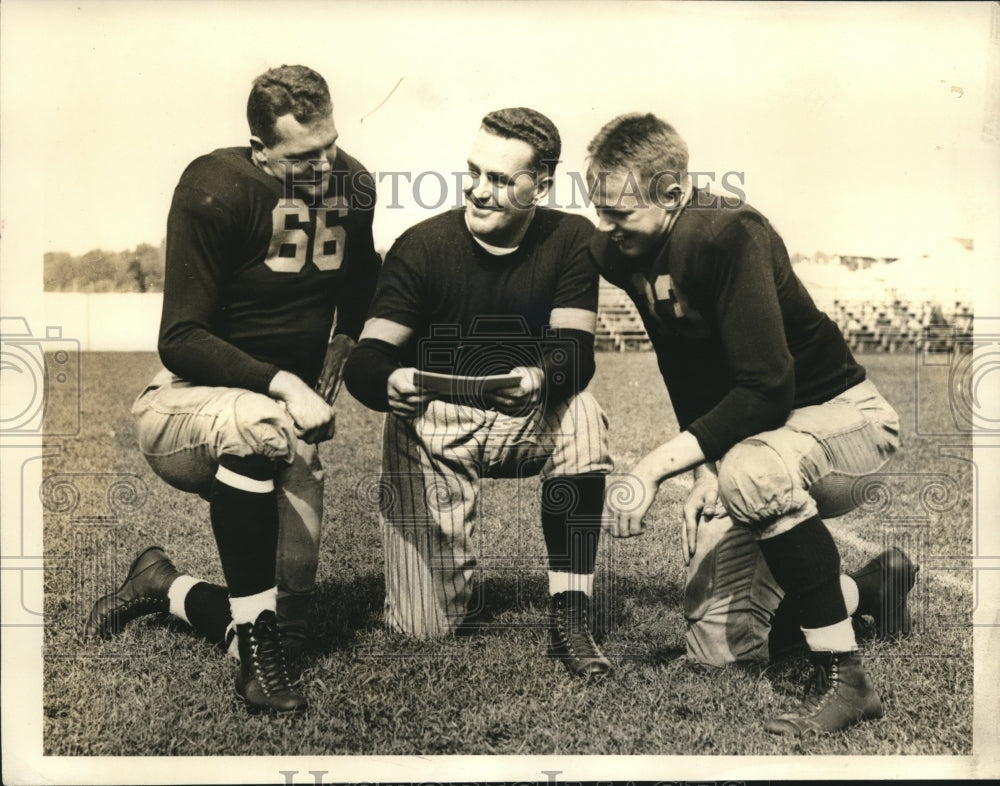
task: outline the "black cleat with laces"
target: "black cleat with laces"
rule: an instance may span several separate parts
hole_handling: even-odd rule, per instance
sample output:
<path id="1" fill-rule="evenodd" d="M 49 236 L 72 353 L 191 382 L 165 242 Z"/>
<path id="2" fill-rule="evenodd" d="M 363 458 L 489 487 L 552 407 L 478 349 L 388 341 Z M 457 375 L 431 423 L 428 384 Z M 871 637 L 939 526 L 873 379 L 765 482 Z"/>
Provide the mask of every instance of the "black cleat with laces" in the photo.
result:
<path id="1" fill-rule="evenodd" d="M 245 623 L 236 625 L 240 662 L 236 675 L 236 692 L 246 703 L 248 711 L 252 713 L 267 711 L 280 713 L 302 711 L 308 706 L 304 696 L 293 688 L 274 611 L 266 610 L 260 613 L 254 623 Z"/>
<path id="2" fill-rule="evenodd" d="M 549 621 L 550 639 L 548 650 L 549 656 L 561 660 L 569 672 L 575 676 L 588 677 L 602 676 L 611 671 L 611 664 L 598 647 L 591 634 L 589 623 L 587 594 L 579 591 L 570 591 L 557 594 L 551 600 Z"/>
<path id="3" fill-rule="evenodd" d="M 84 638 L 97 637 L 107 639 L 120 633 L 128 622 L 145 615 L 169 611 L 168 588 L 180 573 L 159 546 L 152 546 L 140 553 L 132 563 L 126 578 L 118 590 L 102 597 L 94 605 L 84 627 Z"/>
<path id="4" fill-rule="evenodd" d="M 861 657 L 856 653 L 811 652 L 810 656 L 813 662 L 814 671 L 806 690 L 806 695 L 800 705 L 766 723 L 764 728 L 771 733 L 795 737 L 839 731 L 866 720 L 880 718 L 884 715 L 881 701 L 862 666 Z"/>

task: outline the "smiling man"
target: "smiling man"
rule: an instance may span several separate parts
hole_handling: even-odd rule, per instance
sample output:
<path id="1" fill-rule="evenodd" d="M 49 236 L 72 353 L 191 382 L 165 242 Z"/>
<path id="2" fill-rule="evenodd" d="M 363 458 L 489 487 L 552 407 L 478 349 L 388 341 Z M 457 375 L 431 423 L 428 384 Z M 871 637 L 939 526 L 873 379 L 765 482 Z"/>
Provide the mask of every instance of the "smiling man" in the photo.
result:
<path id="1" fill-rule="evenodd" d="M 549 191 L 562 143 L 551 120 L 530 108 L 510 108 L 488 113 L 473 142 L 464 185 L 465 207 L 428 219 L 405 232 L 390 249 L 362 335 L 345 368 L 345 381 L 353 395 L 375 410 L 385 411 L 381 488 L 386 570 L 386 620 L 391 629 L 417 637 L 440 637 L 456 630 L 471 611 L 477 558 L 474 540 L 479 485 L 483 478 L 542 476 L 541 514 L 551 599 L 549 651 L 575 675 L 602 675 L 611 667 L 591 635 L 588 612 L 600 526 L 605 476 L 610 471 L 605 414 L 584 389 L 593 375 L 598 278 L 587 251 L 594 227 L 585 219 L 538 206 Z M 423 371 L 477 378 L 462 384 L 447 377 L 432 386 Z M 493 389 L 482 377 L 513 374 L 506 386 Z"/>
<path id="2" fill-rule="evenodd" d="M 781 595 L 812 654 L 818 691 L 796 708 L 765 723 L 769 732 L 793 736 L 838 730 L 882 714 L 881 701 L 863 668 L 849 612 L 871 614 L 886 637 L 909 632 L 906 598 L 917 570 L 900 550 L 890 550 L 850 578 L 839 576 L 840 555 L 822 517 L 843 515 L 857 503 L 851 491 L 856 478 L 879 471 L 898 447 L 898 418 L 851 353 L 835 324 L 818 309 L 793 271 L 784 244 L 769 222 L 749 205 L 728 205 L 691 186 L 686 144 L 673 127 L 651 114 L 630 114 L 610 120 L 590 143 L 588 174 L 599 224 L 591 252 L 605 277 L 628 293 L 644 321 L 681 430 L 642 458 L 621 481 L 627 493 L 608 492 L 608 510 L 614 534 L 623 538 L 644 533 L 644 516 L 663 481 L 692 469 L 695 483 L 684 506 L 684 558 L 692 563 L 685 594 L 689 653 L 706 662 L 767 656 L 767 622 Z"/>
<path id="3" fill-rule="evenodd" d="M 339 148 L 331 98 L 324 78 L 305 66 L 281 66 L 256 78 L 247 103 L 250 146 L 216 150 L 195 160 L 185 169 L 175 190 L 167 225 L 165 288 L 158 349 L 164 367 L 134 403 L 140 447 L 155 472 L 169 484 L 208 499 L 211 524 L 227 586 L 213 585 L 179 572 L 159 547 L 148 548 L 135 560 L 122 587 L 97 601 L 86 624 L 86 634 L 110 637 L 136 616 L 168 610 L 214 641 L 224 643 L 228 631 L 236 631 L 230 650 L 241 659 L 235 686 L 251 711 L 298 711 L 307 701 L 293 683 L 285 656 L 303 648 L 308 605 L 315 587 L 323 500 L 323 474 L 316 446 L 334 435 L 333 403 L 345 354 L 360 332 L 381 263 L 371 238 L 375 182 L 361 164 Z"/>

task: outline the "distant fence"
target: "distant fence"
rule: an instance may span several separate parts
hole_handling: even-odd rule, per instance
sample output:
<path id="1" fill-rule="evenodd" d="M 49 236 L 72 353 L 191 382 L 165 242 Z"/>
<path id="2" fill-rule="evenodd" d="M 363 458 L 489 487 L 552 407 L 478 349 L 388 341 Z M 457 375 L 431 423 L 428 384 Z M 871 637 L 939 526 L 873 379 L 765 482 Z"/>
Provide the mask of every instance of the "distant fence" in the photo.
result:
<path id="1" fill-rule="evenodd" d="M 162 293 L 66 293 L 46 292 L 43 296 L 46 326 L 60 327 L 62 339 L 78 341 L 81 351 L 155 351 L 162 304 Z"/>

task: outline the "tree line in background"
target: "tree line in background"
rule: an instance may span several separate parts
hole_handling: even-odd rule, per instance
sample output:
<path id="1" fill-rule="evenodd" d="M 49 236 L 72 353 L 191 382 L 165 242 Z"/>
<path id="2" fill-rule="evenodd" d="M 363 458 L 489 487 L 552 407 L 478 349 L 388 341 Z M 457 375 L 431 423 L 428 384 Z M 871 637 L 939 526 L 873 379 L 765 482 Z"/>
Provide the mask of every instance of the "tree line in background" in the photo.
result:
<path id="1" fill-rule="evenodd" d="M 165 239 L 158 247 L 144 242 L 133 249 L 116 252 L 95 249 L 78 256 L 63 252 L 49 252 L 44 254 L 43 261 L 44 290 L 50 292 L 162 292 L 164 279 Z"/>
<path id="2" fill-rule="evenodd" d="M 65 252 L 48 252 L 43 255 L 44 291 L 59 292 L 162 292 L 164 276 L 165 238 L 157 247 L 145 242 L 130 250 L 112 252 L 96 249 L 75 257 Z M 812 257 L 798 252 L 791 255 L 793 265 L 805 261 L 826 262 L 835 261 L 853 270 L 866 268 L 875 262 L 876 258 L 844 257 L 832 256 L 818 250 Z"/>

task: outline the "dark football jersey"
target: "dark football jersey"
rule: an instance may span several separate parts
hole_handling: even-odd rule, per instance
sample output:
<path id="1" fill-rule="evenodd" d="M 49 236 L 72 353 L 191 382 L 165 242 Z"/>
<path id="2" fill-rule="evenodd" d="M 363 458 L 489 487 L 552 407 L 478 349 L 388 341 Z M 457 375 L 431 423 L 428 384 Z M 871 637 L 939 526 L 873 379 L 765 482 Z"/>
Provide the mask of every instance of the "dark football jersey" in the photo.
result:
<path id="1" fill-rule="evenodd" d="M 708 459 L 716 460 L 741 439 L 782 425 L 792 408 L 823 403 L 865 379 L 865 370 L 854 359 L 836 324 L 820 311 L 793 271 L 783 241 L 764 217 L 748 205 L 732 208 L 709 205 L 708 195 L 696 190 L 660 248 L 645 258 L 632 259 L 621 254 L 606 235 L 595 236 L 591 250 L 605 278 L 627 292 L 639 311 L 656 353 L 679 425 L 694 434 Z"/>
<path id="2" fill-rule="evenodd" d="M 311 207 L 298 198 L 284 196 L 282 182 L 252 165 L 249 148 L 226 148 L 198 158 L 187 167 L 176 187 L 168 219 L 164 300 L 159 343 L 160 357 L 170 370 L 194 384 L 240 387 L 263 393 L 279 368 L 294 373 L 311 386 L 318 379 L 336 313 L 336 332 L 358 337 L 381 263 L 372 243 L 372 220 L 375 197 L 374 180 L 354 158 L 339 150 L 328 192 L 320 205 Z"/>
<path id="3" fill-rule="evenodd" d="M 476 242 L 465 224 L 464 209 L 452 210 L 421 222 L 404 233 L 389 250 L 369 316 L 388 319 L 413 329 L 413 340 L 400 350 L 401 364 L 435 372 L 480 375 L 506 372 L 515 366 L 537 365 L 547 338 L 558 340 L 548 328 L 550 314 L 554 308 L 573 308 L 597 312 L 598 276 L 587 251 L 594 227 L 587 219 L 540 207 L 517 251 L 506 255 L 493 255 Z"/>

